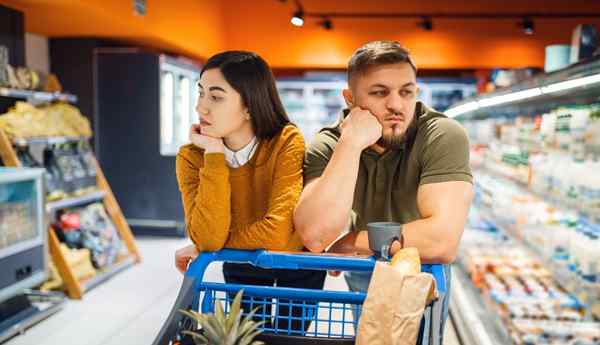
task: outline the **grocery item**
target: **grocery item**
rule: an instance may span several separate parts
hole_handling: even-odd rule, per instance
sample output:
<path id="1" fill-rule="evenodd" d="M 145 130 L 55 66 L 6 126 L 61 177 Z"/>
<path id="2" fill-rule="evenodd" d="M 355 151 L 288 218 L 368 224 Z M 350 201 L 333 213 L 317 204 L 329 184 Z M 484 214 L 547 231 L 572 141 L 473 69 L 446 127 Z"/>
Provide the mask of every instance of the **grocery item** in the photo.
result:
<path id="1" fill-rule="evenodd" d="M 24 139 L 42 137 L 82 137 L 89 138 L 92 134 L 89 120 L 82 115 L 77 108 L 67 104 L 60 103 L 37 107 L 25 102 L 18 102 L 5 114 L 0 115 L 0 129 L 4 130 L 10 139 Z"/>
<path id="2" fill-rule="evenodd" d="M 393 256 L 391 261 L 391 265 L 400 271 L 404 274 L 408 275 L 412 275 L 417 274 L 421 272 L 421 266 L 419 253 L 416 248 L 404 248 L 399 251 Z"/>

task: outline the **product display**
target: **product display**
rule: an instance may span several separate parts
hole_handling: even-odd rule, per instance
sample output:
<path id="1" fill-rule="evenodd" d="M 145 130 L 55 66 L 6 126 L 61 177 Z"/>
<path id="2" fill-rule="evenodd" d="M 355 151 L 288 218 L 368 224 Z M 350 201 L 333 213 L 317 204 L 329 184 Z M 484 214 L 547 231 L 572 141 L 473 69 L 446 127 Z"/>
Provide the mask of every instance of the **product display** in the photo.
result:
<path id="1" fill-rule="evenodd" d="M 515 241 L 484 221 L 476 208 L 470 216 L 471 224 L 481 224 L 465 230 L 459 262 L 468 273 L 474 285 L 480 290 L 490 309 L 499 314 L 515 344 L 564 344 L 564 340 L 578 341 L 588 344 L 598 344 L 600 340 L 598 333 L 600 329 L 600 323 L 586 320 L 585 306 L 574 296 L 563 289 L 553 278 L 553 274 L 534 252 Z"/>
<path id="2" fill-rule="evenodd" d="M 39 162 L 31 152 L 30 145 L 19 143 L 15 144 L 15 152 L 23 167 L 44 167 L 46 171 L 45 177 L 46 183 L 47 199 L 51 201 L 61 199 L 71 195 L 82 195 L 96 188 L 97 181 L 95 161 L 90 146 L 84 139 L 80 141 L 71 141 L 60 144 L 45 144 L 42 154 L 42 158 Z"/>
<path id="3" fill-rule="evenodd" d="M 111 265 L 115 262 L 122 251 L 122 243 L 114 225 L 106 213 L 104 206 L 100 203 L 96 203 L 88 206 L 74 209 L 65 212 L 60 215 L 58 221 L 53 225 L 60 239 L 71 249 L 78 249 L 85 248 L 90 251 L 91 261 L 96 269 L 100 269 Z"/>
<path id="4" fill-rule="evenodd" d="M 3 201 L 1 196 L 0 198 L 0 249 L 7 248 L 15 244 L 36 238 L 38 235 L 36 225 L 32 216 L 34 212 L 32 208 L 34 206 L 29 202 Z"/>
<path id="5" fill-rule="evenodd" d="M 44 137 L 69 137 L 74 138 L 83 137 L 88 138 L 92 136 L 91 127 L 89 121 L 81 114 L 77 108 L 67 104 L 60 103 L 37 107 L 25 102 L 18 102 L 5 114 L 0 115 L 0 128 L 12 139 L 26 139 Z"/>

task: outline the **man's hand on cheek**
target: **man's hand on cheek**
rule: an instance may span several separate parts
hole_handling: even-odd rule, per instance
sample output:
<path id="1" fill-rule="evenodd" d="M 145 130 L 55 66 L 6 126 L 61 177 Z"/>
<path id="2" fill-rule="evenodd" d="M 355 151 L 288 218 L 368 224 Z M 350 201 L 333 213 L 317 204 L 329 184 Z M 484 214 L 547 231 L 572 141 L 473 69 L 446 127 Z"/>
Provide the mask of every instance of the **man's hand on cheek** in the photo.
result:
<path id="1" fill-rule="evenodd" d="M 340 140 L 345 141 L 352 142 L 355 147 L 361 151 L 377 142 L 382 135 L 382 126 L 377 118 L 368 110 L 367 110 L 355 106 L 341 124 L 342 134 Z"/>

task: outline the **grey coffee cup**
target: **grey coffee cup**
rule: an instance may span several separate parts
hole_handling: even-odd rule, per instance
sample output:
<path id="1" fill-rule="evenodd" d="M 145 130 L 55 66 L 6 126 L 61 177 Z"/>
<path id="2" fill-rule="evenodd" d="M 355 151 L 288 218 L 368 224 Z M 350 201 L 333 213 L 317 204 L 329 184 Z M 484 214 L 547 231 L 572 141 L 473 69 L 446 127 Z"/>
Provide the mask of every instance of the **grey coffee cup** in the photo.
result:
<path id="1" fill-rule="evenodd" d="M 389 260 L 389 249 L 394 240 L 400 240 L 402 231 L 402 224 L 394 222 L 375 222 L 375 223 L 367 223 L 369 245 L 370 249 L 374 252 L 376 257 L 380 259 L 382 258 Z"/>

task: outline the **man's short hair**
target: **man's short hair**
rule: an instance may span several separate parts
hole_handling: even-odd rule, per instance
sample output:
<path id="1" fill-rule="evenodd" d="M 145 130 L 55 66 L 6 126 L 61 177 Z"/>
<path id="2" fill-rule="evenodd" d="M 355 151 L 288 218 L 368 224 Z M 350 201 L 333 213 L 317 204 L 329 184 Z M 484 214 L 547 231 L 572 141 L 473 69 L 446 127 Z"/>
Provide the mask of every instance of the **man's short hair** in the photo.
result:
<path id="1" fill-rule="evenodd" d="M 409 50 L 401 46 L 399 42 L 387 40 L 369 42 L 358 49 L 354 52 L 348 64 L 347 73 L 348 83 L 351 84 L 353 79 L 355 79 L 357 75 L 366 73 L 366 72 L 370 67 L 404 62 L 410 64 L 416 75 L 417 69 L 411 57 Z"/>

